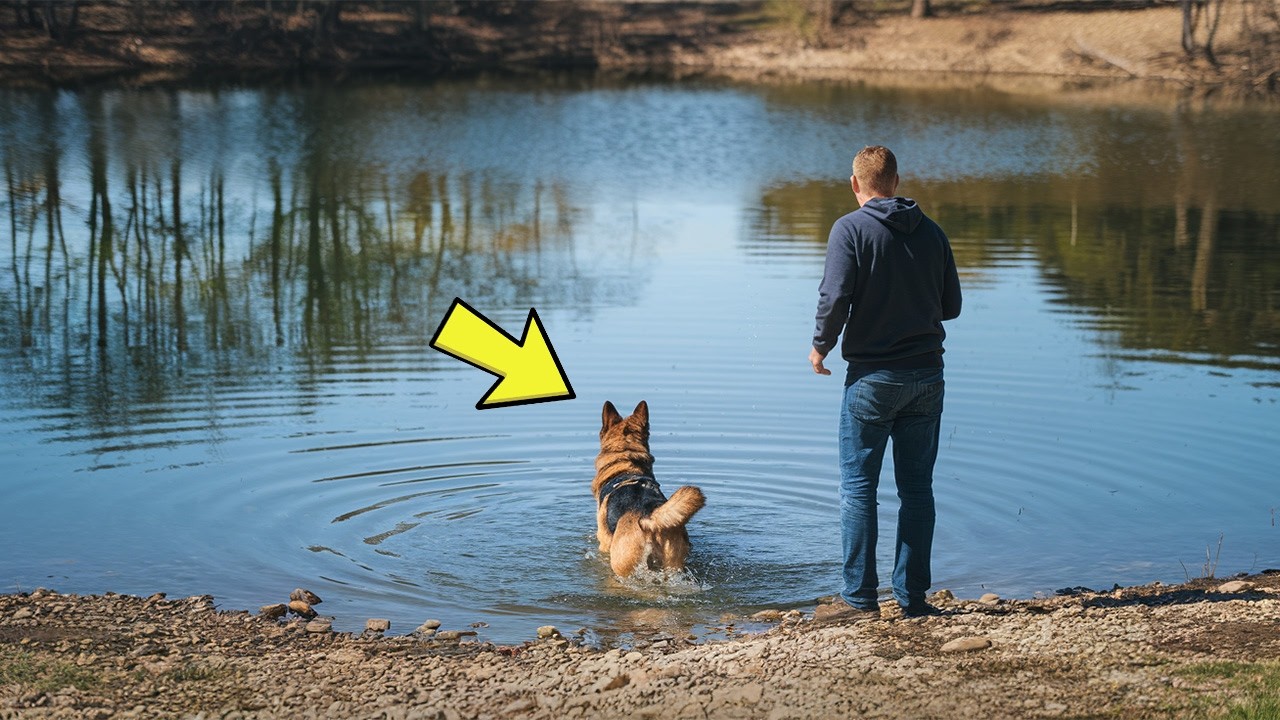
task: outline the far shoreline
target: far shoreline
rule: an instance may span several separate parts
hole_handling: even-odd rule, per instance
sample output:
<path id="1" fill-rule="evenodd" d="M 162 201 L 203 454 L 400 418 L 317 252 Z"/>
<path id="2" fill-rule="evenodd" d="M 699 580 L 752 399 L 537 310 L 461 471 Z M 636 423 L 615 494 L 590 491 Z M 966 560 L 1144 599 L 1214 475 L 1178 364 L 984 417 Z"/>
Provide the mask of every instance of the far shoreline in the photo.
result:
<path id="1" fill-rule="evenodd" d="M 916 20 L 896 10 L 834 19 L 819 33 L 780 16 L 770 3 L 566 2 L 491 5 L 485 12 L 416 16 L 408 9 L 378 11 L 376 4 L 352 3 L 327 22 L 317 9 L 264 16 L 260 9 L 199 11 L 180 3 L 159 4 L 146 21 L 131 21 L 109 5 L 83 1 L 77 30 L 57 39 L 0 15 L 0 82 L 9 85 L 77 85 L 108 81 L 133 86 L 180 84 L 199 77 L 381 76 L 433 80 L 487 73 L 589 72 L 605 77 L 700 78 L 756 83 L 825 82 L 940 88 L 989 87 L 1013 94 L 1087 95 L 1107 86 L 1098 102 L 1124 102 L 1127 95 L 1157 94 L 1187 99 L 1280 97 L 1280 53 L 1244 34 L 1248 22 L 1226 16 L 1211 60 L 1178 48 L 1181 14 L 1174 5 L 1122 5 L 1062 10 L 1048 3 L 960 10 L 940 2 L 936 16 Z"/>

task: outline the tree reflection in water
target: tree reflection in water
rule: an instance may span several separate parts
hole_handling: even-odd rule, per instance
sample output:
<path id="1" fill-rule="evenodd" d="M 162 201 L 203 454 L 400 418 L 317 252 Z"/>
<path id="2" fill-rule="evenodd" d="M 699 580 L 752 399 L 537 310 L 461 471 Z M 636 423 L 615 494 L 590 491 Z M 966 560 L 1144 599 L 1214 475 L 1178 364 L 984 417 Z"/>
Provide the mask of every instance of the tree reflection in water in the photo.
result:
<path id="1" fill-rule="evenodd" d="M 536 179 L 523 182 L 490 174 L 418 167 L 400 173 L 348 141 L 356 119 L 321 104 L 296 114 L 309 121 L 290 134 L 297 142 L 239 148 L 215 125 L 230 99 L 214 97 L 194 124 L 184 116 L 186 98 L 172 93 L 91 91 L 56 98 L 50 93 L 19 94 L 3 126 L 9 273 L 3 292 L 6 340 L 45 358 L 83 356 L 87 347 L 101 348 L 101 359 L 127 355 L 134 362 L 170 364 L 189 351 L 284 346 L 320 356 L 337 347 L 367 348 L 391 337 L 426 342 L 437 314 L 458 294 L 481 306 L 530 307 L 540 302 L 561 305 L 584 288 L 539 280 L 547 275 L 591 283 L 571 268 L 575 212 L 565 187 Z M 277 135 L 281 117 L 265 117 L 263 135 Z M 176 120 L 168 126 L 156 119 L 166 114 Z M 79 169 L 87 168 L 87 188 Z"/>
<path id="2" fill-rule="evenodd" d="M 1197 356 L 1211 355 L 1217 364 L 1273 367 L 1280 358 L 1280 264 L 1274 262 L 1274 245 L 1280 237 L 1280 217 L 1271 194 L 1273 167 L 1258 158 L 1280 152 L 1280 139 L 1271 138 L 1274 148 L 1257 148 L 1258 133 L 1248 131 L 1246 114 L 1237 133 L 1222 128 L 1223 117 L 1180 111 L 1171 116 L 1138 114 L 1099 126 L 1089 139 L 1091 167 L 1078 171 L 1010 178 L 977 176 L 956 180 L 915 179 L 906 175 L 900 192 L 914 197 L 949 232 L 961 271 L 972 282 L 982 282 L 983 270 L 1013 257 L 1033 257 L 1046 281 L 1062 289 L 1060 304 L 1104 319 L 1118 348 L 1153 353 L 1170 361 L 1194 362 Z M 766 189 L 751 219 L 752 234 L 815 245 L 825 244 L 830 222 L 857 207 L 845 183 L 811 181 L 779 184 Z"/>

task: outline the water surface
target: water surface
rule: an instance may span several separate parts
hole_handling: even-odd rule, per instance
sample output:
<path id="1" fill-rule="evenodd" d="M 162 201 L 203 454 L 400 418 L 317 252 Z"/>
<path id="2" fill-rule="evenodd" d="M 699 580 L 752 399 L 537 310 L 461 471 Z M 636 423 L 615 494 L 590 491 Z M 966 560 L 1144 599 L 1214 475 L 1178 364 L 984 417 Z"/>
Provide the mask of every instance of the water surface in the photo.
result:
<path id="1" fill-rule="evenodd" d="M 806 363 L 827 228 L 855 206 L 846 182 L 851 153 L 874 141 L 898 151 L 903 188 L 950 232 L 965 289 L 964 315 L 948 324 L 948 392 L 937 478 L 936 586 L 963 596 L 1051 594 L 1056 588 L 1182 580 L 1279 566 L 1280 270 L 1280 117 L 1271 106 L 1193 106 L 1171 99 L 1116 106 L 1006 96 L 995 91 L 629 82 L 574 77 L 370 82 L 0 91 L 0 151 L 6 171 L 0 251 L 0 447 L 6 456 L 0 519 L 2 589 L 214 595 L 223 608 L 257 608 L 302 585 L 320 594 L 340 629 L 360 629 L 366 617 L 388 617 L 401 633 L 432 617 L 503 643 L 526 639 L 542 623 L 614 637 L 642 627 L 718 626 L 722 614 L 809 604 L 839 587 L 836 431 L 841 372 L 817 378 Z M 692 524 L 691 579 L 661 587 L 618 583 L 596 551 L 590 481 L 602 402 L 628 409 L 644 398 L 652 407 L 656 473 L 666 489 L 697 483 L 710 500 Z M 477 412 L 492 377 L 427 347 L 455 296 L 517 333 L 536 307 L 578 396 L 569 401 Z M 882 491 L 881 575 L 888 577 L 895 503 L 889 465 Z"/>

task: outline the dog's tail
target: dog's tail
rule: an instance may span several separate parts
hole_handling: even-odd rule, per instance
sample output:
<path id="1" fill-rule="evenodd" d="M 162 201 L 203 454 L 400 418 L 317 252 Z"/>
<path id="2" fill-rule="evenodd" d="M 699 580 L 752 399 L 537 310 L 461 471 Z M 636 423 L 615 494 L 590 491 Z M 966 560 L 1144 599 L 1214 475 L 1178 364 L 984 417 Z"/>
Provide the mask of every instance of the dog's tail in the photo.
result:
<path id="1" fill-rule="evenodd" d="M 705 496 L 699 488 L 694 486 L 682 486 L 674 492 L 670 498 L 662 505 L 654 509 L 650 515 L 640 520 L 641 527 L 651 530 L 671 529 L 683 526 L 693 515 L 705 505 Z"/>

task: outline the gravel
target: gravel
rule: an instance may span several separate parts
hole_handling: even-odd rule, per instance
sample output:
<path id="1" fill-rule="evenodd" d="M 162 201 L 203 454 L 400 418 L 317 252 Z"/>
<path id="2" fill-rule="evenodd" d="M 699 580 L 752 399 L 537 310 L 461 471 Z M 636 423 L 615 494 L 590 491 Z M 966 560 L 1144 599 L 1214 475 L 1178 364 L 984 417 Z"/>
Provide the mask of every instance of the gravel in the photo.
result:
<path id="1" fill-rule="evenodd" d="M 406 635 L 384 636 L 383 623 L 372 619 L 365 634 L 334 633 L 324 620 L 217 610 L 212 597 L 66 596 L 50 590 L 0 596 L 0 719 L 13 718 L 458 718 L 809 718 L 822 717 L 912 718 L 1192 717 L 1206 707 L 1225 707 L 1232 691 L 1226 684 L 1190 680 L 1186 668 L 1209 662 L 1267 662 L 1280 655 L 1280 573 L 1267 573 L 1225 587 L 1209 580 L 1177 586 L 1151 585 L 1043 599 L 984 602 L 937 593 L 932 599 L 946 614 L 909 620 L 887 605 L 879 621 L 813 623 L 811 613 L 780 610 L 752 617 L 777 622 L 765 632 L 725 641 L 698 643 L 662 632 L 635 647 L 591 648 L 551 627 L 530 627 L 530 640 L 518 646 L 493 646 L 469 628 L 441 628 L 436 620 Z"/>

